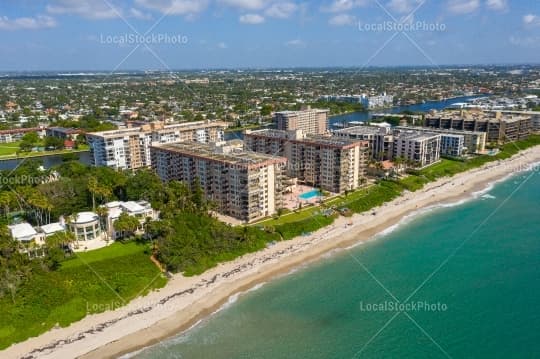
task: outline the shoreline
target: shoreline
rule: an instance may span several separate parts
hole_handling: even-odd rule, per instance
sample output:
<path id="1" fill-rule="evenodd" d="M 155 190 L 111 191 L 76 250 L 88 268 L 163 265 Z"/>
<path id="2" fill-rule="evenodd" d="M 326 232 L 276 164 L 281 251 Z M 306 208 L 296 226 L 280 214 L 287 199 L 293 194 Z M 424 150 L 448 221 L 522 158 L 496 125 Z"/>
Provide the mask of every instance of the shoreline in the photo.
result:
<path id="1" fill-rule="evenodd" d="M 65 328 L 53 329 L 39 336 L 11 346 L 0 352 L 5 358 L 115 358 L 147 347 L 186 331 L 221 308 L 235 295 L 249 290 L 258 284 L 286 275 L 294 269 L 313 262 L 335 251 L 342 251 L 370 240 L 378 234 L 384 235 L 394 230 L 402 223 L 437 207 L 444 207 L 448 204 L 458 205 L 467 200 L 471 200 L 488 191 L 494 184 L 505 180 L 515 173 L 522 172 L 540 160 L 540 145 L 521 152 L 507 160 L 491 162 L 481 167 L 430 183 L 417 192 L 407 192 L 390 202 L 362 214 L 356 214 L 351 218 L 339 217 L 333 224 L 310 235 L 280 242 L 261 251 L 245 255 L 230 262 L 223 263 L 198 276 L 190 277 L 175 275 L 164 288 L 134 300 L 118 310 L 91 315 Z M 352 219 L 353 225 L 347 225 Z"/>

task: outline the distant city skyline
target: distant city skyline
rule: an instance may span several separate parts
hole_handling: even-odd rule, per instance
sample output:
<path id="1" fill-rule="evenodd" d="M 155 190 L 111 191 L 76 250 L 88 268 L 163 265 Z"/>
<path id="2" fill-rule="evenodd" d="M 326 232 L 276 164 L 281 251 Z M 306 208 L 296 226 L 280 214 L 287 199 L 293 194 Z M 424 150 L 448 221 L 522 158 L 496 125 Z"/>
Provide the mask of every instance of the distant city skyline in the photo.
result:
<path id="1" fill-rule="evenodd" d="M 275 0 L 42 0 L 5 0 L 0 5 L 0 32 L 2 39 L 0 71 L 172 70 L 231 68 L 296 68 L 433 66 L 540 63 L 540 2 L 521 0 L 325 0 L 309 1 Z"/>

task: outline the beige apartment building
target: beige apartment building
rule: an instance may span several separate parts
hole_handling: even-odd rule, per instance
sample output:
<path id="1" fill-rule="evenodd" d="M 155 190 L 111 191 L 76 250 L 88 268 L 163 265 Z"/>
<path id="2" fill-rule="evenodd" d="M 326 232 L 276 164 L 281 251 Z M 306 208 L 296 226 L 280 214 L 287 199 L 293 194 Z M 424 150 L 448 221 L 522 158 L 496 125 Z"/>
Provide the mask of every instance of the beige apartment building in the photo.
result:
<path id="1" fill-rule="evenodd" d="M 495 114 L 499 112 L 504 116 L 511 116 L 530 117 L 531 121 L 532 131 L 537 133 L 540 132 L 540 111 L 530 111 L 510 110 L 501 110 L 497 111 L 488 111 Z"/>
<path id="2" fill-rule="evenodd" d="M 276 124 L 278 130 L 301 130 L 305 133 L 310 134 L 325 134 L 328 130 L 328 118 L 329 110 L 323 109 L 304 109 L 306 110 L 294 111 L 286 111 L 274 113 L 274 121 Z"/>
<path id="3" fill-rule="evenodd" d="M 86 135 L 90 148 L 92 164 L 96 166 L 105 166 L 123 170 L 132 170 L 151 166 L 150 146 L 159 144 L 174 143 L 185 141 L 193 141 L 204 143 L 222 141 L 224 137 L 224 131 L 228 126 L 226 122 L 212 121 L 193 122 L 166 125 L 161 122 L 156 122 L 137 127 L 108 131 L 90 133 Z"/>
<path id="4" fill-rule="evenodd" d="M 438 129 L 449 129 L 476 132 L 486 132 L 486 141 L 489 143 L 500 143 L 516 141 L 527 138 L 534 129 L 532 117 L 528 116 L 509 114 L 504 114 L 500 112 L 466 111 L 445 111 L 445 112 L 434 114 L 426 117 L 424 121 L 424 127 L 428 127 Z"/>
<path id="5" fill-rule="evenodd" d="M 283 171 L 287 163 L 287 159 L 253 152 L 247 152 L 241 149 L 241 145 L 212 145 L 193 142 L 158 145 L 151 147 L 152 167 L 163 181 L 178 180 L 193 184 L 197 178 L 207 199 L 215 203 L 220 213 L 249 223 L 272 215 L 282 206 L 283 180 Z"/>
<path id="6" fill-rule="evenodd" d="M 358 188 L 365 175 L 369 150 L 369 142 L 340 138 L 335 136 L 306 134 L 301 131 L 260 130 L 256 131 L 246 131 L 244 138 L 244 147 L 248 150 L 271 155 L 284 157 L 288 159 L 287 172 L 288 177 L 297 178 L 300 182 L 335 193 L 340 193 Z"/>

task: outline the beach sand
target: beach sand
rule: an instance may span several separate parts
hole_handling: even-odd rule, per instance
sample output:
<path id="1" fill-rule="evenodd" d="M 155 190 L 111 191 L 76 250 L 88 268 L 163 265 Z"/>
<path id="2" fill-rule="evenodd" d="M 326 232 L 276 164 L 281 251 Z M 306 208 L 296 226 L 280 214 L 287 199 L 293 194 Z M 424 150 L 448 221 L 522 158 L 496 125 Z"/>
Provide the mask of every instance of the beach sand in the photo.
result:
<path id="1" fill-rule="evenodd" d="M 530 168 L 530 165 L 540 161 L 540 145 L 522 152 L 508 160 L 489 163 L 482 167 L 428 184 L 423 189 L 413 193 L 406 193 L 392 201 L 367 213 L 355 215 L 351 218 L 340 217 L 331 225 L 309 235 L 277 243 L 261 251 L 246 255 L 233 261 L 221 264 L 201 275 L 187 278 L 176 274 L 164 288 L 134 300 L 126 306 L 116 310 L 88 316 L 66 328 L 53 329 L 39 336 L 14 345 L 0 352 L 1 358 L 115 358 L 153 344 L 186 330 L 224 305 L 232 295 L 248 290 L 258 284 L 287 273 L 334 250 L 346 250 L 350 246 L 370 240 L 376 235 L 399 223 L 405 217 L 428 208 L 472 198 L 491 184 L 517 172 Z"/>

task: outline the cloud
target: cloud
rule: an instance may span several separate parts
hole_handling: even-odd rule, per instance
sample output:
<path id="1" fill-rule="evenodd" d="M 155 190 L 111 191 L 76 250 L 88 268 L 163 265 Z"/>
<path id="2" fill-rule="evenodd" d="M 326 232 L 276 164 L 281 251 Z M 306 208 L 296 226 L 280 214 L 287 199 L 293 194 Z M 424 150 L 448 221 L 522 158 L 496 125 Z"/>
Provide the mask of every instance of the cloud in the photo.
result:
<path id="1" fill-rule="evenodd" d="M 129 13 L 129 17 L 130 17 L 141 20 L 150 20 L 153 18 L 151 14 L 145 13 L 142 11 L 138 9 L 134 8 L 130 8 Z"/>
<path id="2" fill-rule="evenodd" d="M 218 4 L 219 3 L 226 6 L 234 7 L 247 10 L 257 10 L 261 9 L 266 6 L 265 5 L 265 1 L 263 0 L 218 0 Z"/>
<path id="3" fill-rule="evenodd" d="M 217 47 L 220 49 L 227 49 L 228 47 L 228 46 L 225 42 L 221 42 L 217 44 Z"/>
<path id="4" fill-rule="evenodd" d="M 409 13 L 411 12 L 418 6 L 422 3 L 422 0 L 391 0 L 386 6 L 395 12 L 400 13 Z"/>
<path id="5" fill-rule="evenodd" d="M 205 10 L 208 6 L 210 0 L 135 0 L 135 2 L 138 6 L 162 13 L 162 14 L 179 15 L 192 16 L 201 12 Z"/>
<path id="6" fill-rule="evenodd" d="M 121 9 L 111 4 L 102 1 L 86 0 L 53 0 L 46 8 L 48 13 L 62 15 L 69 14 L 77 15 L 89 19 L 98 20 L 111 19 L 123 16 Z"/>
<path id="7" fill-rule="evenodd" d="M 527 26 L 540 26 L 540 17 L 536 15 L 532 14 L 528 14 L 523 16 L 523 23 Z"/>
<path id="8" fill-rule="evenodd" d="M 348 11 L 358 7 L 362 7 L 367 5 L 369 1 L 367 0 L 335 0 L 330 4 L 322 7 L 321 10 L 325 12 L 330 12 L 335 13 Z"/>
<path id="9" fill-rule="evenodd" d="M 486 2 L 486 6 L 491 10 L 500 11 L 504 11 L 508 9 L 508 4 L 507 0 L 487 0 Z"/>
<path id="10" fill-rule="evenodd" d="M 308 45 L 305 42 L 299 39 L 294 39 L 296 40 L 291 40 L 286 42 L 285 44 L 287 47 L 296 48 L 304 48 Z"/>
<path id="11" fill-rule="evenodd" d="M 12 31 L 17 30 L 32 30 L 48 28 L 54 28 L 57 24 L 55 19 L 49 16 L 39 15 L 35 17 L 23 17 L 11 19 L 5 16 L 0 16 L 0 30 L 8 30 Z"/>
<path id="12" fill-rule="evenodd" d="M 265 22 L 265 18 L 263 16 L 256 14 L 246 14 L 240 16 L 239 21 L 244 24 L 250 24 L 254 25 L 257 24 L 261 24 Z"/>
<path id="13" fill-rule="evenodd" d="M 298 9 L 298 5 L 292 2 L 280 2 L 271 5 L 270 7 L 265 10 L 265 14 L 270 17 L 284 19 L 288 18 L 294 14 Z"/>
<path id="14" fill-rule="evenodd" d="M 346 14 L 340 14 L 330 18 L 328 22 L 330 25 L 337 26 L 345 26 L 354 25 L 356 24 L 356 20 L 355 16 L 350 15 Z"/>
<path id="15" fill-rule="evenodd" d="M 449 0 L 447 4 L 447 8 L 449 12 L 456 14 L 465 14 L 473 12 L 478 9 L 480 5 L 480 1 L 478 0 Z"/>

